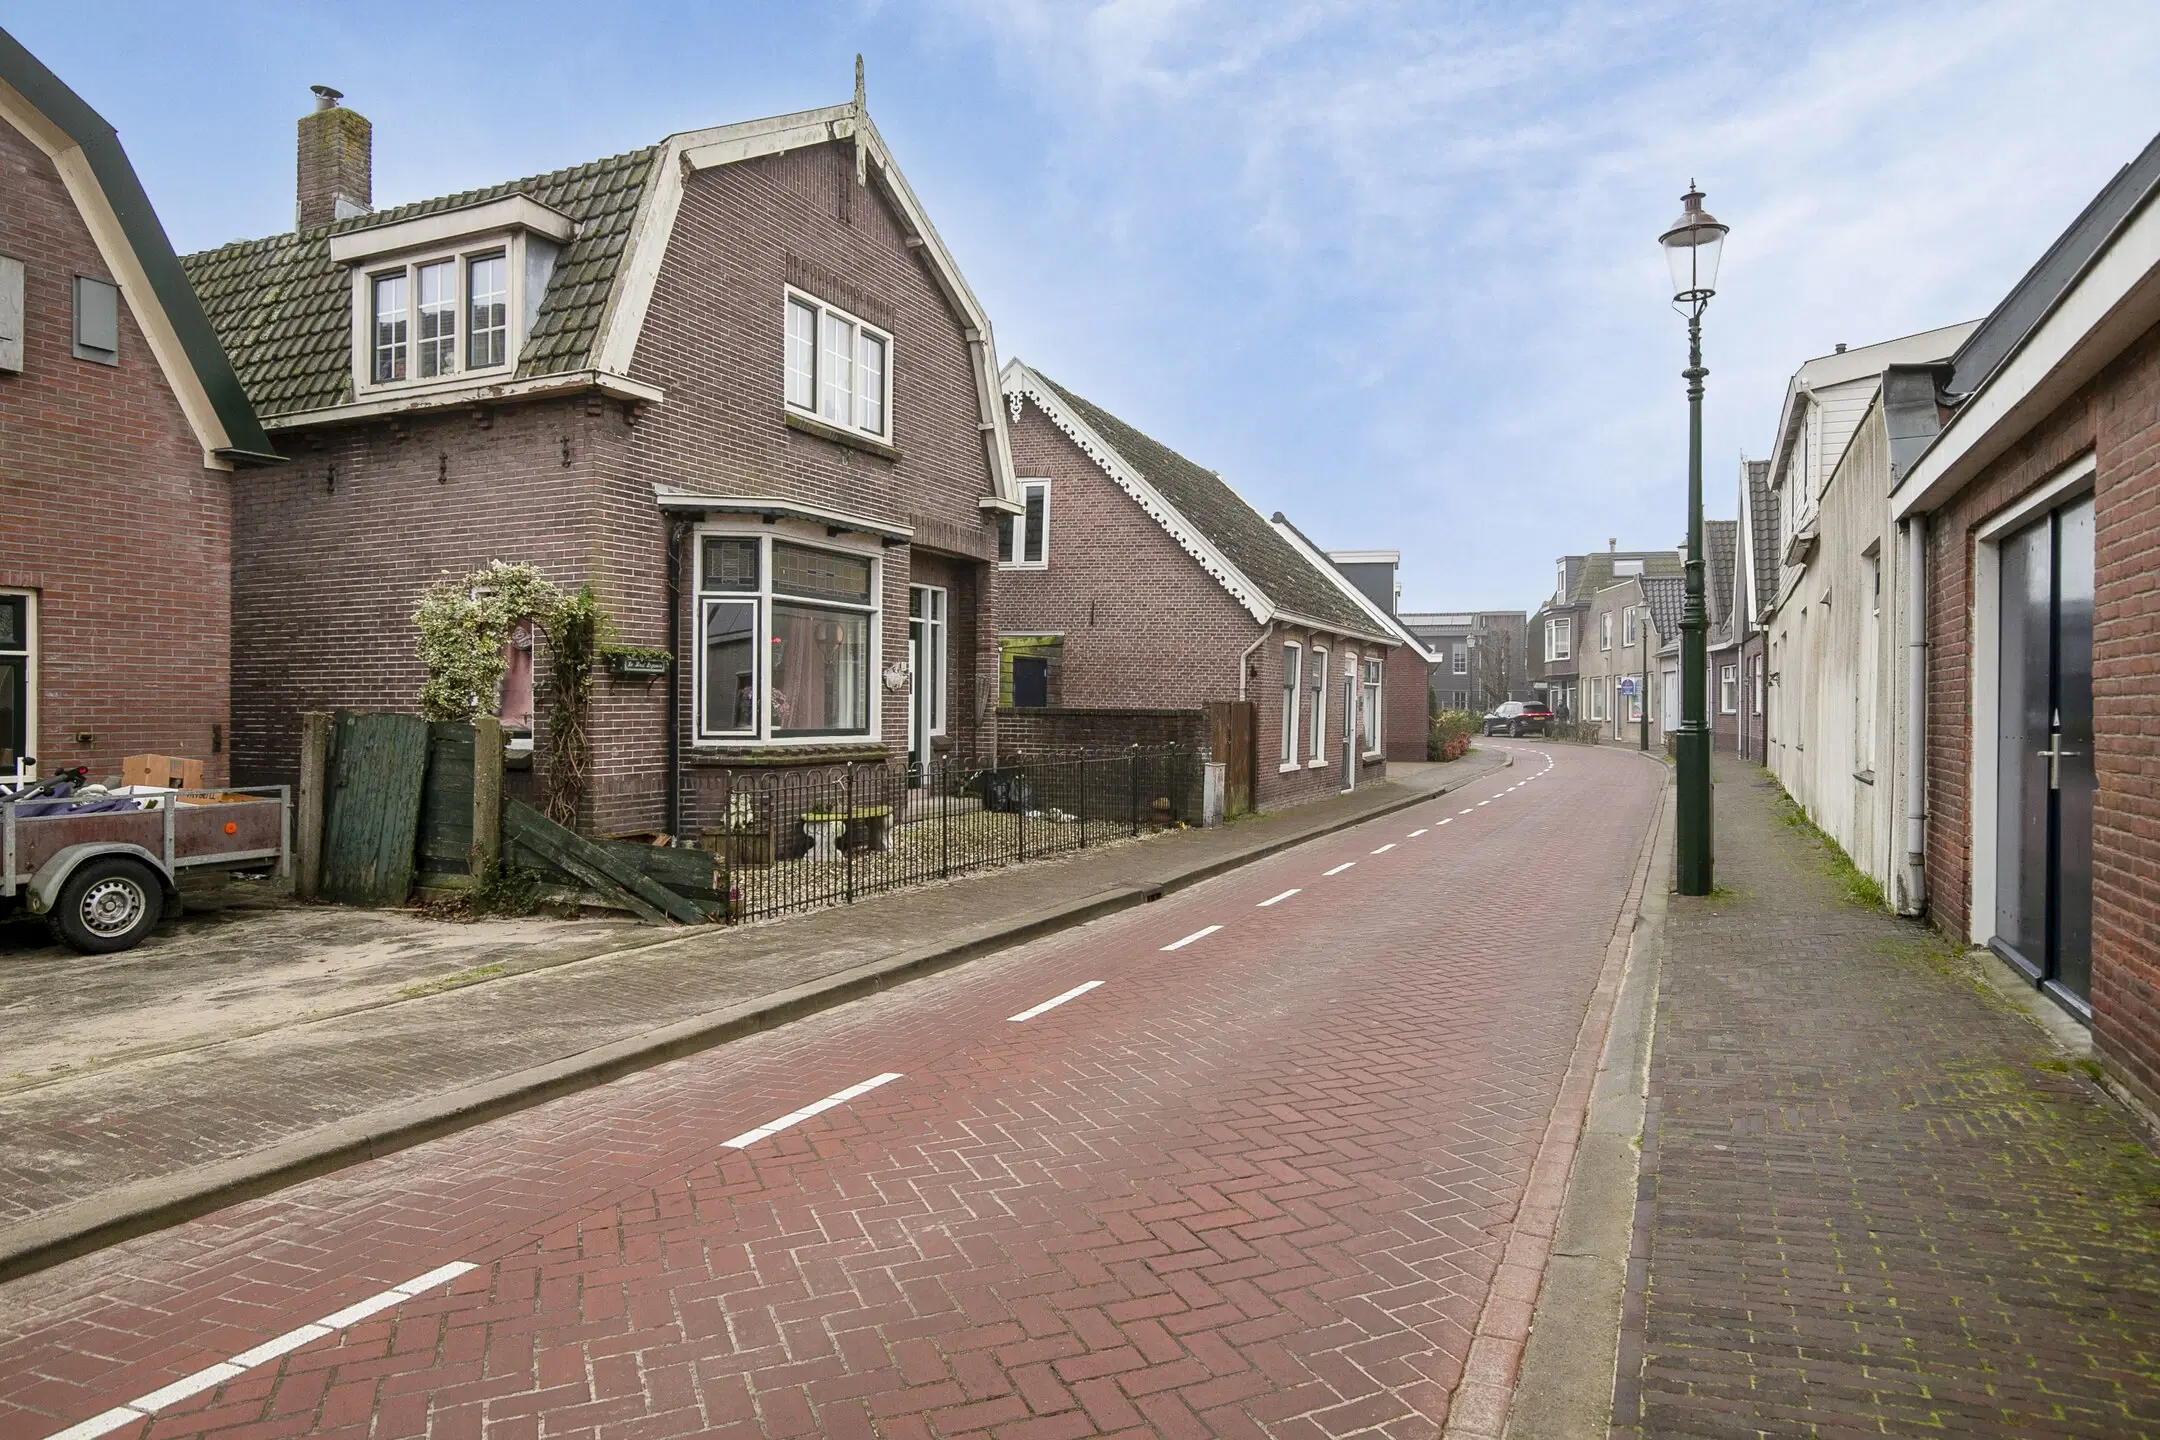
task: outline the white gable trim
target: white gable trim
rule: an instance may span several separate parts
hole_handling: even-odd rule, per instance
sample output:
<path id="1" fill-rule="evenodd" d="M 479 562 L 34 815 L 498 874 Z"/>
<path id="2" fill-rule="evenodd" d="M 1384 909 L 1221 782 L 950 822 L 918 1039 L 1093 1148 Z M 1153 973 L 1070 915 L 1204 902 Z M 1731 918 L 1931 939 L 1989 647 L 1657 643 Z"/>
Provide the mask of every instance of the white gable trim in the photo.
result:
<path id="1" fill-rule="evenodd" d="M 1000 404 L 996 353 L 991 323 L 867 114 L 857 103 L 851 103 L 674 135 L 662 144 L 632 228 L 627 257 L 595 348 L 595 367 L 603 371 L 627 376 L 678 214 L 686 176 L 696 171 L 843 140 L 856 139 L 864 179 L 873 174 L 909 233 L 909 244 L 921 250 L 927 270 L 962 321 L 977 388 L 979 422 L 993 483 L 992 508 L 1019 507 L 1020 501 L 1010 451 L 1009 431 Z"/>
<path id="2" fill-rule="evenodd" d="M 234 464 L 219 453 L 233 444 L 212 402 L 82 147 L 6 82 L 0 80 L 0 119 L 12 125 L 53 162 L 84 224 L 134 316 L 144 339 L 200 446 L 204 468 L 231 471 Z"/>
<path id="3" fill-rule="evenodd" d="M 1156 522 L 1186 552 L 1262 625 L 1275 620 L 1278 612 L 1273 602 L 1195 527 L 1121 455 L 1066 404 L 1054 389 L 1016 357 L 1005 366 L 1003 388 L 1017 418 L 1023 402 L 1031 401 Z"/>
<path id="4" fill-rule="evenodd" d="M 1299 554 L 1335 586 L 1376 628 L 1373 633 L 1359 637 L 1376 640 L 1388 645 L 1406 645 L 1430 662 L 1436 662 L 1439 656 L 1430 651 L 1393 616 L 1378 606 L 1345 575 L 1328 555 L 1315 547 L 1289 522 L 1270 519 L 1270 523 Z M 1344 555 L 1377 554 L 1400 560 L 1398 552 L 1340 552 Z"/>

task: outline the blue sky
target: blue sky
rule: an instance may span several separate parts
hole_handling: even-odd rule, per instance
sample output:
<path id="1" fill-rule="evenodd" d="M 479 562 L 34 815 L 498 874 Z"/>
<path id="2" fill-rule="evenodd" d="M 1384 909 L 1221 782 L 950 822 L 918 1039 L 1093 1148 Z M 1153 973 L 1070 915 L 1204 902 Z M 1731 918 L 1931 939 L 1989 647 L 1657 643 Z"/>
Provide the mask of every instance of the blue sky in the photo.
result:
<path id="1" fill-rule="evenodd" d="M 1787 375 L 1811 355 L 1982 315 L 2113 171 L 2160 129 L 2160 7 L 2143 0 L 1929 4 L 1340 4 L 1237 0 L 921 0 L 901 4 L 195 4 L 0 6 L 1 22 L 113 121 L 180 249 L 290 228 L 294 123 L 314 82 L 336 85 L 375 125 L 376 201 L 395 204 L 635 148 L 671 132 L 844 100 L 856 51 L 866 54 L 872 113 L 995 321 L 1001 355 L 1021 357 L 1223 474 L 1264 510 L 1284 508 L 1324 545 L 1402 550 L 1409 608 L 1535 607 L 1562 552 L 1678 543 L 1684 507 L 1683 339 L 1654 241 L 1692 175 L 1734 233 L 1708 322 L 1710 514 L 1733 514 L 1738 456 L 1766 454 Z"/>

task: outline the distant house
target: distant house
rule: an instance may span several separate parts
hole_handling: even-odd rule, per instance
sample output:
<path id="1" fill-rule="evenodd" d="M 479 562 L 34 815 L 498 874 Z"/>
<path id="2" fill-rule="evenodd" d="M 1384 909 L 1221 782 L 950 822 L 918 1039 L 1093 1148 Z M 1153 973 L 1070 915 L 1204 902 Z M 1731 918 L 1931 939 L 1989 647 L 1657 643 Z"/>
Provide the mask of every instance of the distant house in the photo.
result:
<path id="1" fill-rule="evenodd" d="M 327 90 L 299 125 L 298 229 L 193 255 L 185 262 L 280 453 L 292 462 L 247 484 L 236 533 L 236 768 L 261 779 L 292 773 L 300 712 L 335 707 L 411 709 L 423 678 L 411 615 L 424 588 L 499 560 L 530 563 L 562 587 L 591 584 L 628 644 L 672 653 L 666 676 L 604 675 L 591 711 L 592 758 L 583 824 L 606 831 L 710 825 L 726 768 L 989 753 L 993 739 L 999 519 L 1025 513 L 1012 472 L 990 323 L 869 116 L 859 79 L 853 100 L 818 110 L 676 134 L 631 152 L 463 193 L 373 210 L 370 125 Z M 514 683 L 503 694 L 505 723 L 544 732 L 548 719 Z M 514 679 L 545 689 L 545 657 Z"/>
<path id="2" fill-rule="evenodd" d="M 0 773 L 85 765 L 97 780 L 118 772 L 124 755 L 151 752 L 203 759 L 206 782 L 225 782 L 231 729 L 229 593 L 234 470 L 276 460 L 112 127 L 8 34 L 0 35 L 0 334 L 0 696 Z"/>
<path id="3" fill-rule="evenodd" d="M 1707 625 L 1705 636 L 1705 716 L 1712 735 L 1712 749 L 1736 750 L 1738 740 L 1738 709 L 1737 670 L 1741 628 L 1735 619 L 1738 521 L 1707 519 L 1704 523 L 1704 596 Z M 1660 727 L 1669 732 L 1682 728 L 1684 712 L 1680 665 L 1686 600 L 1684 575 L 1646 579 L 1644 589 L 1659 643 L 1656 655 L 1658 676 L 1657 691 L 1651 698 Z"/>
<path id="4" fill-rule="evenodd" d="M 1735 623 L 1738 639 L 1739 708 L 1737 718 L 1738 753 L 1760 765 L 1767 763 L 1768 640 L 1765 626 L 1773 611 L 1777 595 L 1779 538 L 1776 499 L 1769 484 L 1770 461 L 1742 459 L 1738 494 L 1739 516 L 1737 539 L 1740 547 L 1735 569 Z"/>
<path id="5" fill-rule="evenodd" d="M 1553 594 L 1530 618 L 1527 640 L 1529 685 L 1562 718 L 1582 719 L 1581 656 L 1591 597 L 1617 580 L 1681 574 L 1681 559 L 1674 550 L 1619 552 L 1613 540 L 1607 552 L 1564 556 L 1556 562 L 1557 583 Z"/>
<path id="6" fill-rule="evenodd" d="M 1578 660 L 1581 707 L 1576 719 L 1599 725 L 1602 738 L 1625 742 L 1639 740 L 1646 720 L 1653 743 L 1662 744 L 1658 654 L 1666 634 L 1655 623 L 1646 586 L 1679 582 L 1649 581 L 1639 575 L 1615 581 L 1592 593 L 1585 613 L 1584 640 Z"/>
<path id="7" fill-rule="evenodd" d="M 1391 762 L 1420 761 L 1428 759 L 1431 715 L 1430 679 L 1440 657 L 1426 650 L 1395 613 L 1401 587 L 1398 577 L 1399 551 L 1322 551 L 1279 511 L 1271 519 L 1314 565 L 1328 575 L 1376 622 L 1399 642 L 1386 656 L 1383 680 L 1385 713 L 1380 724 L 1384 757 Z"/>
<path id="8" fill-rule="evenodd" d="M 1942 929 L 1993 954 L 2092 1028 L 2093 1052 L 2112 1078 L 2150 1106 L 2160 1107 L 2160 613 L 2160 464 L 2160 138 L 2110 180 L 1949 359 L 1928 406 L 1910 414 L 1885 385 L 1891 547 L 1921 559 L 1915 605 L 1883 640 L 1926 665 L 1897 729 L 1924 737 L 1905 779 L 1919 803 L 1901 811 L 1897 856 Z"/>
<path id="9" fill-rule="evenodd" d="M 1214 701 L 1253 703 L 1254 799 L 1265 808 L 1329 794 L 1383 774 L 1389 736 L 1387 658 L 1403 642 L 1340 573 L 1251 506 L 1222 478 L 1014 359 L 1004 371 L 1022 510 L 1007 523 L 999 550 L 1000 697 L 1016 711 L 1196 710 Z"/>
<path id="10" fill-rule="evenodd" d="M 1526 614 L 1519 611 L 1475 611 L 1467 612 L 1407 612 L 1397 618 L 1431 655 L 1430 686 L 1435 707 L 1444 710 L 1464 710 L 1483 715 L 1505 701 L 1530 699 Z"/>

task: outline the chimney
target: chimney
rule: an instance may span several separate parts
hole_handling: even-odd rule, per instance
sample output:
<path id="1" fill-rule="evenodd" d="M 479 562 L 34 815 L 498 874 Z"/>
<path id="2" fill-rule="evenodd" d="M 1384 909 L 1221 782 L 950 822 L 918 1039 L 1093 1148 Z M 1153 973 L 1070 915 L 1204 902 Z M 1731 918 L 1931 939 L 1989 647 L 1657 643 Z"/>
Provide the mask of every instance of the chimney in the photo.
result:
<path id="1" fill-rule="evenodd" d="M 371 207 L 371 170 L 372 126 L 364 117 L 339 105 L 342 93 L 325 85 L 315 85 L 316 107 L 298 121 L 296 229 L 322 229 L 333 222 L 367 213 Z"/>
<path id="2" fill-rule="evenodd" d="M 1610 537 L 1608 543 L 1608 549 L 1609 553 L 1616 553 L 1617 547 L 1617 537 Z"/>

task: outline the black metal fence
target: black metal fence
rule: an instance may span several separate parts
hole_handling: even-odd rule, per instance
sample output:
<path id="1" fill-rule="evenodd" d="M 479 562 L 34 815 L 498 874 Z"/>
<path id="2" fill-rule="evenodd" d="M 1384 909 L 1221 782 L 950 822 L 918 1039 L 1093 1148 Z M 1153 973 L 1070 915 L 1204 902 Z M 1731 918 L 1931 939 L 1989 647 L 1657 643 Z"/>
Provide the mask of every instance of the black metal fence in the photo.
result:
<path id="1" fill-rule="evenodd" d="M 700 830 L 698 842 L 717 856 L 717 880 L 734 922 L 853 902 L 863 896 L 1055 855 L 1198 821 L 1196 794 L 1202 765 L 1194 750 L 1172 746 L 1102 754 L 1019 759 L 991 768 L 941 759 L 917 768 L 901 762 L 807 768 L 726 770 L 718 788 L 717 822 Z"/>

